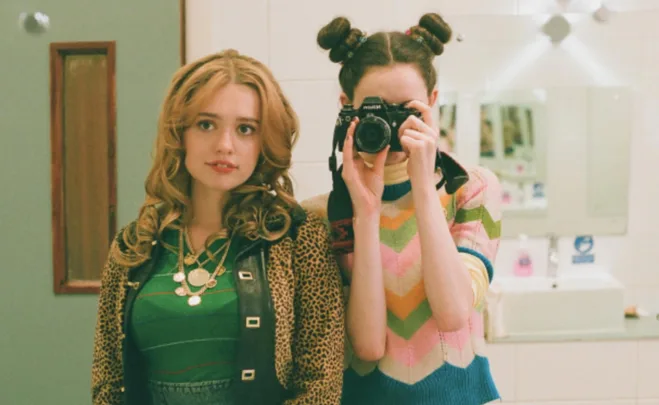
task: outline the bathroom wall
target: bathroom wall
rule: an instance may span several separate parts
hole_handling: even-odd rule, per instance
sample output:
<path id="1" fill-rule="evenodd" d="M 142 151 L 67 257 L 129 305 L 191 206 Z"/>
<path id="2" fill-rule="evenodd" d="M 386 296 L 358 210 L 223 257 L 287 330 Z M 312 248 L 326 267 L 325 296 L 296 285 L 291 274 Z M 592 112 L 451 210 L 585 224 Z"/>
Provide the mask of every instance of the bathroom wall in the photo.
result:
<path id="1" fill-rule="evenodd" d="M 495 380 L 505 404 L 530 405 L 659 405 L 659 387 L 656 383 L 657 368 L 659 363 L 659 341 L 629 341 L 576 342 L 512 344 L 492 344 L 488 346 L 490 360 Z"/>
<path id="2" fill-rule="evenodd" d="M 49 42 L 116 40 L 118 226 L 122 226 L 135 216 L 143 197 L 143 180 L 148 170 L 159 107 L 172 74 L 179 65 L 179 7 L 176 1 L 149 0 L 133 1 L 129 0 L 86 2 L 76 0 L 36 1 L 2 0 L 0 4 L 0 130 L 2 137 L 0 152 L 0 187 L 2 198 L 0 205 L 0 257 L 2 261 L 2 291 L 0 300 L 0 405 L 33 405 L 37 404 L 82 405 L 91 403 L 90 378 L 97 295 L 77 296 L 53 295 L 53 282 L 50 191 L 50 141 Z M 41 11 L 50 16 L 51 29 L 41 36 L 30 35 L 18 30 L 19 13 Z"/>
<path id="3" fill-rule="evenodd" d="M 293 173 L 299 198 L 330 190 L 330 181 L 327 164 L 332 129 L 338 107 L 339 90 L 336 78 L 338 69 L 315 44 L 317 30 L 334 16 L 341 14 L 349 16 L 357 27 L 371 31 L 393 27 L 403 30 L 414 24 L 424 11 L 440 11 L 456 28 L 466 33 L 464 42 L 451 44 L 439 61 L 441 90 L 482 90 L 524 53 L 540 25 L 554 1 L 540 0 L 336 0 L 328 2 L 297 0 L 189 0 L 187 18 L 188 60 L 227 47 L 234 47 L 269 64 L 301 117 L 302 133 L 295 152 Z M 607 25 L 595 24 L 586 13 L 592 11 L 598 2 L 574 0 L 569 6 L 575 26 L 572 39 L 559 49 L 546 48 L 535 58 L 533 75 L 541 76 L 547 85 L 631 85 L 636 90 L 634 128 L 632 134 L 628 234 L 617 237 L 595 236 L 596 263 L 609 266 L 628 288 L 627 302 L 641 304 L 650 310 L 659 311 L 659 272 L 653 252 L 659 245 L 659 217 L 654 206 L 659 199 L 656 174 L 659 170 L 659 69 L 655 69 L 659 61 L 659 0 L 612 0 L 607 2 L 612 9 L 626 13 L 613 16 Z M 659 390 L 651 378 L 659 366 L 659 341 L 628 341 L 537 344 L 490 345 L 495 376 L 507 403 L 556 405 L 659 404 Z M 528 37 L 511 36 L 504 23 L 493 26 L 492 21 L 505 21 L 506 16 L 529 15 Z M 500 274 L 508 272 L 515 257 L 516 241 L 503 241 L 496 265 Z M 531 247 L 537 270 L 544 273 L 546 266 L 547 243 L 542 239 L 532 241 Z M 567 265 L 571 260 L 573 238 L 563 238 L 560 243 L 561 259 Z M 466 66 L 451 64 L 452 52 L 473 54 L 473 63 Z M 530 77 L 529 67 L 523 66 L 515 77 L 519 86 Z M 474 82 L 473 77 L 482 69 L 487 69 L 482 82 Z M 477 145 L 477 140 L 465 139 L 466 144 Z"/>
<path id="4" fill-rule="evenodd" d="M 298 0 L 246 0 L 241 3 L 224 0 L 197 0 L 189 2 L 187 39 L 188 59 L 228 47 L 234 47 L 269 64 L 301 116 L 302 133 L 294 154 L 293 174 L 298 197 L 302 198 L 329 190 L 331 185 L 327 164 L 332 129 L 338 107 L 337 67 L 315 44 L 316 31 L 334 15 L 348 15 L 356 26 L 369 31 L 393 27 L 404 29 L 415 23 L 424 11 L 441 11 L 458 32 L 466 33 L 463 43 L 453 42 L 439 59 L 440 91 L 468 90 L 476 91 L 492 88 L 494 79 L 513 76 L 508 85 L 523 86 L 531 82 L 537 84 L 539 75 L 546 86 L 627 85 L 635 89 L 629 191 L 610 190 L 614 193 L 628 192 L 630 201 L 627 235 L 617 237 L 595 235 L 595 263 L 609 267 L 628 288 L 628 302 L 640 304 L 650 310 L 659 311 L 659 275 L 650 251 L 659 243 L 659 215 L 654 214 L 654 203 L 659 197 L 659 189 L 653 176 L 659 169 L 659 117 L 654 113 L 659 105 L 659 46 L 655 43 L 659 35 L 659 0 L 620 0 L 607 2 L 611 9 L 622 13 L 613 15 L 607 24 L 597 24 L 588 17 L 597 1 L 573 0 L 569 9 L 574 26 L 572 36 L 558 49 L 536 47 L 536 56 L 529 62 L 528 48 L 537 42 L 537 32 L 554 0 L 465 0 L 458 2 L 446 0 L 364 0 L 357 3 L 347 0 L 317 3 Z M 504 240 L 496 267 L 500 274 L 507 273 L 515 256 L 516 240 Z M 505 23 L 506 16 L 528 15 L 528 35 L 523 37 L 512 36 Z M 531 246 L 537 271 L 543 273 L 546 267 L 546 239 L 532 240 Z M 560 244 L 562 262 L 569 265 L 573 251 L 573 238 L 563 238 Z M 468 66 L 452 64 L 451 53 L 459 53 L 461 62 L 465 53 L 473 56 L 473 64 Z M 477 156 L 458 146 L 458 153 L 467 161 L 477 161 Z M 458 143 L 477 145 L 477 139 L 459 139 Z M 510 74 L 510 64 L 517 65 L 517 75 Z M 527 59 L 526 66 L 518 62 Z"/>

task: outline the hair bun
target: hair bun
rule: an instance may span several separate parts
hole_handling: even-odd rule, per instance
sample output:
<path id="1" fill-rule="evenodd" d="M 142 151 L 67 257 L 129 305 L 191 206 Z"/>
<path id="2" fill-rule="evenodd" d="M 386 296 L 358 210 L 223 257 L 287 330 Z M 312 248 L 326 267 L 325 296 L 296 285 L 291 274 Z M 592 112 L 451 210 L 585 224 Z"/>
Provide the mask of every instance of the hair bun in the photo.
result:
<path id="1" fill-rule="evenodd" d="M 452 34 L 452 30 L 450 26 L 439 14 L 435 13 L 427 13 L 420 18 L 419 25 L 420 27 L 424 28 L 438 39 L 444 44 L 448 43 L 450 41 Z"/>
<path id="2" fill-rule="evenodd" d="M 421 37 L 425 43 L 435 55 L 441 55 L 444 49 L 444 45 L 450 41 L 452 34 L 452 29 L 440 15 L 436 13 L 427 13 L 421 17 L 417 26 L 410 28 L 410 34 L 411 34 Z"/>
<path id="3" fill-rule="evenodd" d="M 329 57 L 332 62 L 341 63 L 345 61 L 350 53 L 356 49 L 360 44 L 360 38 L 364 35 L 362 31 L 351 27 L 350 21 L 344 17 L 336 17 L 319 31 L 317 37 L 317 43 L 323 49 L 330 50 Z"/>

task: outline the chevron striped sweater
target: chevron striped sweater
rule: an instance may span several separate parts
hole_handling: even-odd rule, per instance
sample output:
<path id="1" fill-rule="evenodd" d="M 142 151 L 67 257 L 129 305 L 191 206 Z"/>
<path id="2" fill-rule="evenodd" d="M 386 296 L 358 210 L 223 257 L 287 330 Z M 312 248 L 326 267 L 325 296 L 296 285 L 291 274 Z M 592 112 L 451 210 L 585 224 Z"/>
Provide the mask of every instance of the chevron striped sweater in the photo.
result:
<path id="1" fill-rule="evenodd" d="M 421 253 L 410 183 L 405 163 L 389 166 L 385 169 L 385 187 L 380 223 L 380 238 L 387 311 L 387 339 L 385 356 L 376 363 L 365 362 L 356 357 L 347 342 L 342 405 L 481 405 L 500 399 L 491 375 L 488 361 L 485 354 L 484 326 L 482 313 L 485 293 L 493 276 L 492 263 L 497 253 L 500 237 L 500 185 L 494 174 L 485 168 L 477 167 L 468 170 L 469 180 L 455 195 L 447 195 L 443 188 L 437 192 L 444 209 L 451 234 L 471 276 L 475 299 L 472 314 L 466 328 L 455 332 L 440 332 L 434 320 L 425 292 L 421 268 Z M 304 200 L 303 205 L 327 219 L 327 194 Z M 348 257 L 345 277 L 348 281 L 352 259 Z"/>

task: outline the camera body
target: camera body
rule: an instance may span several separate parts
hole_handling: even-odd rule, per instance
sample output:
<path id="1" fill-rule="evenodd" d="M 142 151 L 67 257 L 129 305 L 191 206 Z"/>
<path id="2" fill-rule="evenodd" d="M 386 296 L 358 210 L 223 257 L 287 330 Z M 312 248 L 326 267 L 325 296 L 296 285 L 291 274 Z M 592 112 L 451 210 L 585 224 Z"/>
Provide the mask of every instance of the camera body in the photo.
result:
<path id="1" fill-rule="evenodd" d="M 354 146 L 357 151 L 374 154 L 382 150 L 390 144 L 390 151 L 403 151 L 398 135 L 399 126 L 411 115 L 421 118 L 422 113 L 414 109 L 408 108 L 401 104 L 390 104 L 385 102 L 379 97 L 366 97 L 359 109 L 354 109 L 352 104 L 345 104 L 339 113 L 334 130 L 334 140 L 338 145 L 339 151 L 343 150 L 344 143 L 350 124 L 355 117 L 360 118 L 354 133 Z"/>

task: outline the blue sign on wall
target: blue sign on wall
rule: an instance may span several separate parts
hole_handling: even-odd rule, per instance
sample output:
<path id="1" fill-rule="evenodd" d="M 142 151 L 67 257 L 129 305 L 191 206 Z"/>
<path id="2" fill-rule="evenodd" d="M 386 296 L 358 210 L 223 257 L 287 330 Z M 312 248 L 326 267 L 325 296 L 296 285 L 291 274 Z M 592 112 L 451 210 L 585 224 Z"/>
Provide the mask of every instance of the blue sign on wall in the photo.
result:
<path id="1" fill-rule="evenodd" d="M 578 236 L 575 238 L 574 245 L 576 252 L 572 257 L 572 263 L 575 264 L 594 263 L 594 254 L 593 250 L 594 244 L 593 237 L 589 235 L 582 236 Z"/>

